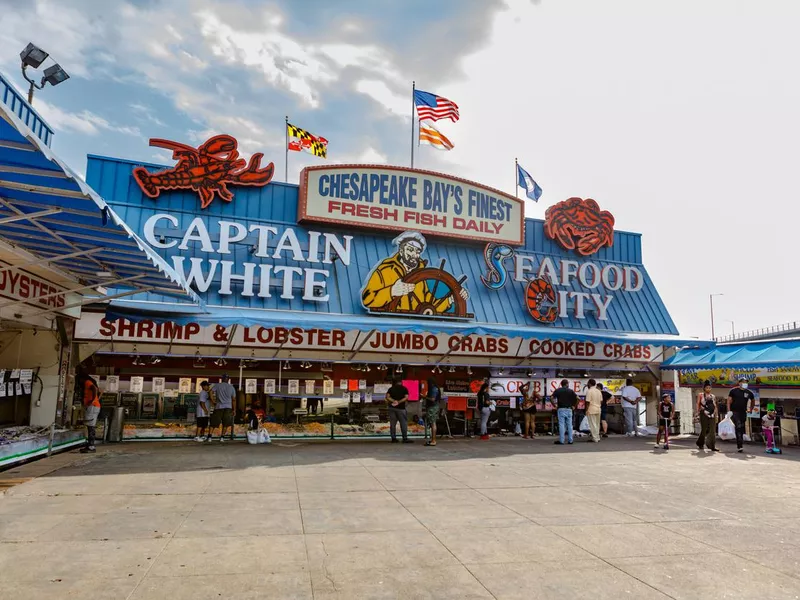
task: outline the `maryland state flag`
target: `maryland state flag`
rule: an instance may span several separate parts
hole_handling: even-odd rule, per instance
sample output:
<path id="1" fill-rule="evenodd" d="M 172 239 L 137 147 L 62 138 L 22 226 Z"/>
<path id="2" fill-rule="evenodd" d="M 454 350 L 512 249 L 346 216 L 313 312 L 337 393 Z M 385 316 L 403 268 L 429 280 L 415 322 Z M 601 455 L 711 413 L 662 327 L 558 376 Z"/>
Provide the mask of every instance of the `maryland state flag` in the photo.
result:
<path id="1" fill-rule="evenodd" d="M 316 136 L 303 129 L 287 123 L 288 143 L 288 150 L 300 152 L 304 151 L 323 158 L 327 158 L 327 148 L 328 140 L 320 136 Z"/>

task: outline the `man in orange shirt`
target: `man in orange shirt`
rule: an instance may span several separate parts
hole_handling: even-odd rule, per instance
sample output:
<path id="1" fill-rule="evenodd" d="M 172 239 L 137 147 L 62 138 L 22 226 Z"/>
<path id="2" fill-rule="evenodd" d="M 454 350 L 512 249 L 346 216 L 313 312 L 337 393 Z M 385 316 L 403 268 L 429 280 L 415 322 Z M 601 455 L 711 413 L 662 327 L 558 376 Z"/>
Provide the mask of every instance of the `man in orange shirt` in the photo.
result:
<path id="1" fill-rule="evenodd" d="M 83 390 L 84 424 L 87 428 L 87 437 L 88 441 L 87 446 L 80 450 L 81 453 L 95 453 L 96 426 L 101 408 L 99 390 L 97 384 L 93 378 L 83 373 L 78 380 Z"/>

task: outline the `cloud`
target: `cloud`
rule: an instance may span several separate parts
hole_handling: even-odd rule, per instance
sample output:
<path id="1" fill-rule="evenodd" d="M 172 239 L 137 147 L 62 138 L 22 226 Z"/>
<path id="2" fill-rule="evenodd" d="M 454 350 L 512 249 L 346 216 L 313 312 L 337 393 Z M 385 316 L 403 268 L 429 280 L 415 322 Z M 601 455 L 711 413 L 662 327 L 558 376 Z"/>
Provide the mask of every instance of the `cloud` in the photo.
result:
<path id="1" fill-rule="evenodd" d="M 408 121 L 411 117 L 411 91 L 409 86 L 408 96 L 404 98 L 399 94 L 393 91 L 384 81 L 376 80 L 359 80 L 355 85 L 355 90 L 366 95 L 374 100 L 391 114 L 404 118 Z"/>
<path id="2" fill-rule="evenodd" d="M 95 136 L 103 131 L 121 133 L 126 135 L 141 136 L 141 131 L 136 127 L 114 125 L 104 118 L 87 110 L 76 113 L 70 113 L 42 100 L 38 100 L 36 105 L 37 109 L 50 126 L 58 130 L 74 131 L 88 135 Z"/>

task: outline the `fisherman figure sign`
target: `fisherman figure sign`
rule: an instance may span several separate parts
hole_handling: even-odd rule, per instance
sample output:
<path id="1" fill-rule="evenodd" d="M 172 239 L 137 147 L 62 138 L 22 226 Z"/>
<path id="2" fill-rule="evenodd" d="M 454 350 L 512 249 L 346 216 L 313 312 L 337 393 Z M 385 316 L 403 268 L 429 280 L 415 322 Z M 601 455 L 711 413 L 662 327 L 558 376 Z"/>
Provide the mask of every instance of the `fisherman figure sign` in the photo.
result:
<path id="1" fill-rule="evenodd" d="M 420 232 L 408 231 L 396 237 L 391 243 L 397 247 L 397 252 L 379 263 L 372 271 L 362 291 L 362 305 L 370 311 L 377 313 L 411 314 L 432 316 L 436 315 L 469 318 L 473 316 L 466 313 L 466 302 L 469 298 L 469 293 L 463 285 L 467 278 L 463 276 L 458 280 L 443 269 L 445 261 L 443 259 L 439 268 L 428 267 L 426 261 L 420 257 L 428 245 L 425 238 Z"/>

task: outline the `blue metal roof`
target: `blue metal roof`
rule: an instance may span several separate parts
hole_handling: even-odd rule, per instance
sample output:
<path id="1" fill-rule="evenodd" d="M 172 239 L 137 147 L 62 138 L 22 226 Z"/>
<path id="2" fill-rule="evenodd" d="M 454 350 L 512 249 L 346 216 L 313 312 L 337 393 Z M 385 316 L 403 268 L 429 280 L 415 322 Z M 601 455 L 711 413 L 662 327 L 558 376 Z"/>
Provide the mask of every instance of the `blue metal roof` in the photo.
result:
<path id="1" fill-rule="evenodd" d="M 14 95 L 14 105 L 0 104 L 0 239 L 33 257 L 54 267 L 77 284 L 74 289 L 83 291 L 102 286 L 131 290 L 151 290 L 166 294 L 178 294 L 199 303 L 200 299 L 179 274 L 122 220 L 116 212 L 74 172 L 53 154 L 46 142 L 52 133 L 32 110 L 22 111 L 25 118 L 36 130 L 31 129 L 20 117 L 19 99 Z M 0 76 L 0 91 L 11 86 Z"/>
<path id="2" fill-rule="evenodd" d="M 135 231 L 142 232 L 145 221 L 155 213 L 168 213 L 178 218 L 178 228 L 155 229 L 169 241 L 179 238 L 192 220 L 199 216 L 207 225 L 213 242 L 218 241 L 215 222 L 221 219 L 234 220 L 248 227 L 253 224 L 269 224 L 281 232 L 288 227 L 295 228 L 302 247 L 307 248 L 308 230 L 354 234 L 350 267 L 337 261 L 331 266 L 332 276 L 329 282 L 330 301 L 326 303 L 306 302 L 300 299 L 284 300 L 276 294 L 269 298 L 243 297 L 239 294 L 219 295 L 212 289 L 201 295 L 209 306 L 242 309 L 262 309 L 268 311 L 292 311 L 282 317 L 284 322 L 312 312 L 327 319 L 331 315 L 345 315 L 352 322 L 358 318 L 360 327 L 367 328 L 377 318 L 367 314 L 361 303 L 361 288 L 372 269 L 378 262 L 394 253 L 391 233 L 346 230 L 321 224 L 297 225 L 298 185 L 275 182 L 261 188 L 236 188 L 234 202 L 215 202 L 201 212 L 196 192 L 171 191 L 154 200 L 144 196 L 131 175 L 133 168 L 143 163 L 89 155 L 87 180 Z M 636 266 L 643 273 L 644 287 L 638 292 L 618 292 L 609 307 L 607 321 L 598 320 L 593 312 L 582 319 L 572 316 L 558 319 L 552 326 L 540 326 L 527 313 L 524 306 L 524 283 L 511 281 L 500 291 L 489 290 L 479 280 L 486 270 L 482 244 L 430 238 L 424 256 L 433 266 L 446 259 L 446 269 L 458 277 L 463 274 L 468 277 L 469 309 L 475 316 L 471 326 L 508 327 L 520 331 L 524 328 L 555 335 L 558 331 L 567 330 L 587 334 L 646 334 L 651 337 L 675 336 L 678 332 L 642 262 L 640 234 L 616 231 L 613 246 L 603 248 L 588 259 L 602 266 L 609 263 Z M 526 219 L 525 244 L 517 249 L 518 254 L 581 261 L 586 259 L 566 250 L 544 236 L 542 220 Z M 224 258 L 238 264 L 255 260 L 247 248 L 257 240 L 254 233 L 250 238 L 231 247 L 232 253 Z M 209 258 L 193 244 L 179 254 L 188 258 Z M 149 294 L 134 299 L 162 301 L 157 295 Z M 172 257 L 176 250 L 157 250 L 164 258 Z M 572 290 L 586 292 L 578 282 L 573 280 Z M 296 263 L 269 259 L 275 265 Z M 395 328 L 406 318 L 394 318 Z"/>
<path id="3" fill-rule="evenodd" d="M 661 365 L 663 369 L 669 369 L 676 370 L 727 367 L 750 368 L 800 366 L 800 339 L 791 341 L 781 341 L 726 345 L 718 346 L 710 350 L 706 349 L 689 349 L 680 351 Z"/>

